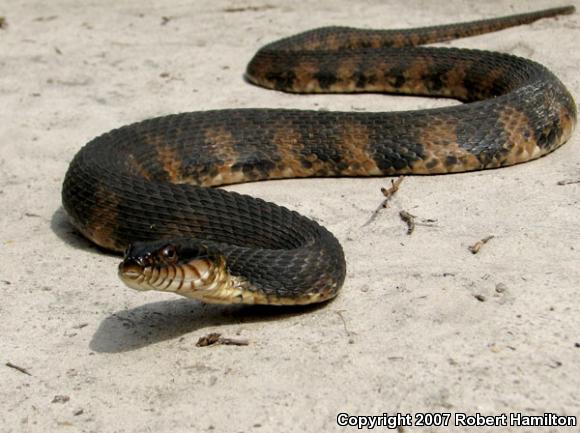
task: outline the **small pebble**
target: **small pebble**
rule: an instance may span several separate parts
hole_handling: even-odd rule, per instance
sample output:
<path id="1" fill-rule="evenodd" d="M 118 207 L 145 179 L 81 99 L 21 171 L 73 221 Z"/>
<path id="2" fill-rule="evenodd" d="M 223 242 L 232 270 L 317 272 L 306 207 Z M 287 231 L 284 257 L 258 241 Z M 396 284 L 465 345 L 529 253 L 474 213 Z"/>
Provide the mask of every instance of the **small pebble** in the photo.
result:
<path id="1" fill-rule="evenodd" d="M 66 395 L 57 395 L 53 398 L 52 403 L 65 403 L 69 401 L 70 399 L 70 397 Z"/>
<path id="2" fill-rule="evenodd" d="M 475 299 L 476 299 L 481 302 L 485 302 L 486 300 L 485 296 L 480 294 L 476 294 L 475 296 L 474 294 Z"/>
<path id="3" fill-rule="evenodd" d="M 73 326 L 74 329 L 81 329 L 89 325 L 87 324 L 89 323 L 84 322 Z"/>
<path id="4" fill-rule="evenodd" d="M 507 286 L 503 283 L 498 283 L 497 285 L 496 283 L 495 291 L 498 293 L 502 293 L 506 291 L 507 290 Z"/>

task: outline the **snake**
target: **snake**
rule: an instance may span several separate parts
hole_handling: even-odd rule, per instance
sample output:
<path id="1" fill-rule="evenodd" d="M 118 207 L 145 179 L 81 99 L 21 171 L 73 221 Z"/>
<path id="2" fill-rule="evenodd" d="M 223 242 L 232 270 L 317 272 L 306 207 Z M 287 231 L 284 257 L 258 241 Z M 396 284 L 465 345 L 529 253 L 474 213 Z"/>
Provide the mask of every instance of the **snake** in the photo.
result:
<path id="1" fill-rule="evenodd" d="M 345 253 L 336 237 L 316 221 L 279 205 L 217 187 L 237 183 L 286 178 L 380 176 L 453 173 L 502 167 L 537 159 L 559 147 L 571 137 L 576 121 L 576 106 L 571 94 L 552 72 L 534 61 L 501 52 L 423 45 L 495 31 L 574 11 L 570 6 L 477 21 L 399 30 L 378 30 L 343 27 L 322 27 L 272 42 L 259 49 L 247 66 L 245 80 L 267 89 L 293 93 L 385 93 L 454 98 L 463 104 L 431 109 L 377 112 L 280 109 L 233 109 L 200 111 L 162 116 L 119 127 L 87 142 L 71 161 L 62 184 L 62 204 L 74 228 L 101 248 L 125 255 L 118 269 L 119 278 L 132 289 L 170 292 L 209 303 L 299 305 L 328 301 L 336 296 L 346 279 Z"/>

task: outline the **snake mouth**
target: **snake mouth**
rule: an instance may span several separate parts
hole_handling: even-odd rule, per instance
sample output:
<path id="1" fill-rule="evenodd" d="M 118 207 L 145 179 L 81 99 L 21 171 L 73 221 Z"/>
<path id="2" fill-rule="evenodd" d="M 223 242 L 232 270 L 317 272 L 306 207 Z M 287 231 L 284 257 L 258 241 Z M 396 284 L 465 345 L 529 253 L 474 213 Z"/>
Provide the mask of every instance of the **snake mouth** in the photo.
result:
<path id="1" fill-rule="evenodd" d="M 211 296 L 214 292 L 229 288 L 229 277 L 223 256 L 209 256 L 205 248 L 195 247 L 189 248 L 183 244 L 152 241 L 153 242 L 137 243 L 130 245 L 126 252 L 124 260 L 119 264 L 118 274 L 123 283 L 133 289 L 140 291 L 147 291 L 152 290 L 177 293 L 184 296 L 197 298 Z"/>
<path id="2" fill-rule="evenodd" d="M 119 271 L 122 275 L 123 277 L 131 279 L 135 279 L 139 277 L 142 273 L 141 268 L 135 265 L 123 263 L 121 263 L 119 267 Z"/>
<path id="3" fill-rule="evenodd" d="M 153 289 L 152 287 L 148 287 L 145 283 L 145 267 L 133 260 L 125 260 L 119 264 L 118 273 L 119 278 L 128 286 L 133 289 L 141 291 L 145 291 Z"/>

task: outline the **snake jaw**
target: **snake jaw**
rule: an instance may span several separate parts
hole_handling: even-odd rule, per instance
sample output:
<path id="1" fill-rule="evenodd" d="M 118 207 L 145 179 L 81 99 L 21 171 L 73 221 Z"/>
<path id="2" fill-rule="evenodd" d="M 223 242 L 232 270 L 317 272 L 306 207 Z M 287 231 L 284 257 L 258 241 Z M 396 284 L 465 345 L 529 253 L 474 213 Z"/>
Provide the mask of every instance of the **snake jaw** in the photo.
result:
<path id="1" fill-rule="evenodd" d="M 174 293 L 208 302 L 231 302 L 232 277 L 228 271 L 225 258 L 220 254 L 209 254 L 206 247 L 195 247 L 155 242 L 149 243 L 136 243 L 127 249 L 124 260 L 119 265 L 118 274 L 121 280 L 130 288 L 141 291 L 155 290 Z"/>
<path id="2" fill-rule="evenodd" d="M 174 240 L 172 245 L 166 242 L 156 241 L 132 244 L 126 251 L 124 260 L 119 266 L 118 276 L 128 287 L 140 291 L 158 291 L 174 293 L 208 303 L 229 304 L 233 303 L 283 305 L 305 304 L 327 300 L 335 293 L 337 289 L 330 291 L 331 295 L 320 293 L 310 293 L 300 297 L 287 297 L 264 293 L 255 287 L 252 282 L 243 276 L 230 273 L 226 257 L 214 248 L 210 249 L 195 242 Z"/>

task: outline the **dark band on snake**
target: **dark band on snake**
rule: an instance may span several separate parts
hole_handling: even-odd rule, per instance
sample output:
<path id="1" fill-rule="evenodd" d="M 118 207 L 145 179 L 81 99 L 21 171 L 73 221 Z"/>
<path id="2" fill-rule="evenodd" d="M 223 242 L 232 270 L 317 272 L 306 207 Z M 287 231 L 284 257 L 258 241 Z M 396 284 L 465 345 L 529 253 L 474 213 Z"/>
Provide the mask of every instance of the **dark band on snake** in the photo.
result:
<path id="1" fill-rule="evenodd" d="M 263 46 L 249 63 L 246 74 L 248 81 L 270 89 L 301 93 L 379 92 L 456 98 L 466 104 L 442 108 L 403 112 L 333 112 L 274 109 L 239 109 L 195 112 L 159 117 L 122 127 L 91 140 L 72 160 L 61 191 L 64 207 L 77 229 L 91 241 L 109 250 L 126 253 L 118 272 L 124 283 L 136 289 L 169 291 L 208 302 L 276 304 L 302 304 L 325 301 L 335 296 L 345 280 L 346 265 L 343 251 L 337 239 L 325 228 L 296 212 L 255 198 L 210 187 L 257 180 L 325 176 L 376 176 L 447 173 L 502 167 L 535 159 L 552 151 L 567 141 L 576 123 L 576 103 L 559 79 L 541 64 L 501 52 L 416 46 L 493 31 L 575 11 L 572 6 L 507 17 L 426 28 L 402 30 L 366 30 L 336 27 L 316 29 Z"/>

